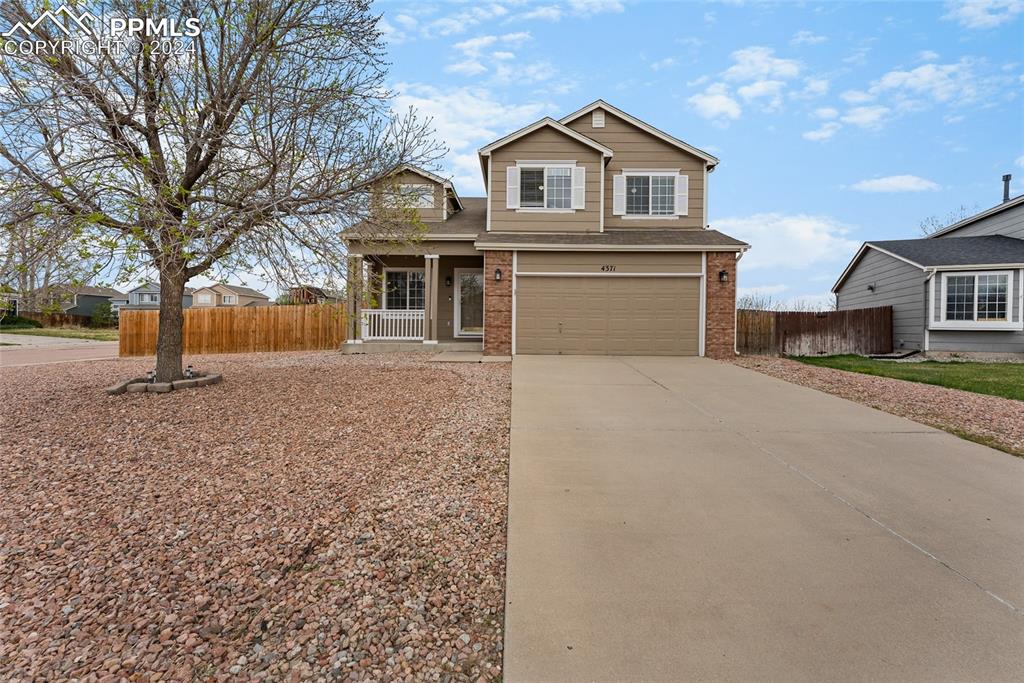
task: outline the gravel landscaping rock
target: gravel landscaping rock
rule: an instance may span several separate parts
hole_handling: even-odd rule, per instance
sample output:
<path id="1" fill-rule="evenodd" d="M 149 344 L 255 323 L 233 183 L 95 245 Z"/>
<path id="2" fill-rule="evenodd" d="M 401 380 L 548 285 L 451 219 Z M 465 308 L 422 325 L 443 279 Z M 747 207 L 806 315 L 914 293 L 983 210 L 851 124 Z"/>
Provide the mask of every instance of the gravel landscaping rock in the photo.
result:
<path id="1" fill-rule="evenodd" d="M 856 401 L 869 406 L 980 441 L 1018 455 L 1024 455 L 1024 402 L 927 384 L 815 366 L 784 358 L 750 356 L 736 358 L 733 362 L 737 364 L 781 379 Z"/>
<path id="2" fill-rule="evenodd" d="M 233 677 L 272 680 L 498 680 L 501 668 L 511 367 L 497 364 L 432 364 L 425 358 L 304 352 L 201 357 L 188 360 L 229 375 L 231 382 L 160 395 L 147 392 L 108 396 L 101 391 L 113 378 L 144 374 L 152 361 L 100 361 L 4 369 L 0 378 L 4 439 L 0 460 L 0 670 L 3 680 L 226 680 Z"/>

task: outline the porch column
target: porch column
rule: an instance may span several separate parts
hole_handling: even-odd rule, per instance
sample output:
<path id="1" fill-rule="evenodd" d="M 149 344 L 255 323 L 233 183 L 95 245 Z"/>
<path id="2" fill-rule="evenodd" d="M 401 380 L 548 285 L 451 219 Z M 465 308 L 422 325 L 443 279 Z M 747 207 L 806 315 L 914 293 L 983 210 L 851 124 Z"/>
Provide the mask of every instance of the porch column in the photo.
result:
<path id="1" fill-rule="evenodd" d="M 349 316 L 348 325 L 348 340 L 353 343 L 362 343 L 361 334 L 361 312 L 364 287 L 363 282 L 363 259 L 361 254 L 350 254 L 347 265 L 348 297 L 346 312 Z"/>
<path id="2" fill-rule="evenodd" d="M 423 340 L 424 344 L 437 344 L 438 291 L 439 255 L 425 255 L 424 294 L 424 319 Z"/>

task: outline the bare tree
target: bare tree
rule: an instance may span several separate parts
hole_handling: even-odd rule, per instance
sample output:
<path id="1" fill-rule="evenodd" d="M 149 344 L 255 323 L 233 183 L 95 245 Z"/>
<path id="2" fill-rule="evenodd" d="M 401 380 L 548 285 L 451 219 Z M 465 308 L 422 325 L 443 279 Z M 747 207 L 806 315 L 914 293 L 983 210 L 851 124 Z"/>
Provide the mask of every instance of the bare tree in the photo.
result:
<path id="1" fill-rule="evenodd" d="M 948 212 L 945 216 L 941 218 L 937 215 L 930 216 L 922 220 L 919 226 L 922 235 L 928 236 L 948 226 L 958 222 L 978 212 L 978 206 L 969 207 L 965 205 L 961 205 L 953 210 Z"/>
<path id="2" fill-rule="evenodd" d="M 345 259 L 338 229 L 369 217 L 365 183 L 407 163 L 430 167 L 443 150 L 431 142 L 430 126 L 410 112 L 399 117 L 392 112 L 379 19 L 364 0 L 115 0 L 106 4 L 111 16 L 174 20 L 179 27 L 195 16 L 202 30 L 195 37 L 172 39 L 148 33 L 127 39 L 127 50 L 49 51 L 3 57 L 0 78 L 0 172 L 12 177 L 10 192 L 27 218 L 52 220 L 96 252 L 90 255 L 126 276 L 142 270 L 158 271 L 161 291 L 157 363 L 158 382 L 182 377 L 182 298 L 186 281 L 201 274 L 261 273 L 282 284 L 311 281 L 342 281 Z M 10 25 L 30 26 L 44 3 L 4 0 L 0 14 Z M 53 21 L 37 23 L 31 38 L 46 41 L 65 37 Z M 382 221 L 382 228 L 401 233 L 403 223 Z"/>

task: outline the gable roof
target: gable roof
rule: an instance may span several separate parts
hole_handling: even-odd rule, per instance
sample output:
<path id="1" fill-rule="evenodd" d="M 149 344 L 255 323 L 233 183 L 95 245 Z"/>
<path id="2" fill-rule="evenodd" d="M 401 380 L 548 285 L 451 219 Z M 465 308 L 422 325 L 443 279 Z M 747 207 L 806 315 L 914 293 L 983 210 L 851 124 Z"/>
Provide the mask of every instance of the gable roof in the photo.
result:
<path id="1" fill-rule="evenodd" d="M 571 138 L 602 153 L 606 157 L 612 157 L 614 153 L 611 149 L 549 117 L 545 117 L 536 122 L 507 135 L 479 149 L 478 154 L 482 156 L 487 156 L 494 150 L 504 146 L 543 127 L 550 127 Z"/>
<path id="2" fill-rule="evenodd" d="M 708 153 L 658 129 L 602 100 L 598 99 L 590 104 L 560 119 L 560 123 L 566 124 L 598 108 L 605 110 L 669 144 L 688 152 L 705 160 L 709 167 L 709 170 L 714 168 L 721 160 Z"/>
<path id="3" fill-rule="evenodd" d="M 997 205 L 939 230 L 929 235 L 928 238 L 933 238 L 941 236 L 972 224 L 985 218 L 992 216 L 1019 205 L 1024 204 L 1024 194 L 1017 197 L 1001 203 Z"/>
<path id="4" fill-rule="evenodd" d="M 254 289 L 242 286 L 222 283 L 218 283 L 212 287 L 220 287 L 236 294 L 243 296 L 266 299 L 270 297 Z"/>
<path id="5" fill-rule="evenodd" d="M 144 281 L 137 286 L 129 290 L 128 289 L 128 294 L 142 290 L 146 290 L 148 292 L 160 292 L 160 284 L 148 281 Z M 186 286 L 184 289 L 184 295 L 189 296 L 193 295 L 195 290 Z"/>
<path id="6" fill-rule="evenodd" d="M 928 238 L 901 240 L 872 241 L 864 243 L 831 290 L 836 292 L 863 256 L 867 249 L 873 249 L 921 269 L 934 268 L 982 266 L 1009 266 L 1018 267 L 1024 264 L 1024 240 L 1000 235 L 957 237 L 940 240 L 932 240 Z"/>

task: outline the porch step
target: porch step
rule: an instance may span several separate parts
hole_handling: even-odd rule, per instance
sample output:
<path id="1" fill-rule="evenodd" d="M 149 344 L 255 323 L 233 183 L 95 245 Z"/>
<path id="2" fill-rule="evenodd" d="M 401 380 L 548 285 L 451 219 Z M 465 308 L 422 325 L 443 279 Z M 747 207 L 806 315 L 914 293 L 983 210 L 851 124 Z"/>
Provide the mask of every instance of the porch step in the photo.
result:
<path id="1" fill-rule="evenodd" d="M 361 343 L 347 342 L 340 349 L 343 354 L 365 354 L 405 352 L 410 353 L 434 353 L 451 351 L 472 352 L 482 353 L 483 347 L 482 342 L 468 341 L 440 341 L 435 344 L 425 344 L 420 341 L 365 341 Z"/>

